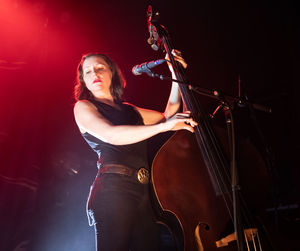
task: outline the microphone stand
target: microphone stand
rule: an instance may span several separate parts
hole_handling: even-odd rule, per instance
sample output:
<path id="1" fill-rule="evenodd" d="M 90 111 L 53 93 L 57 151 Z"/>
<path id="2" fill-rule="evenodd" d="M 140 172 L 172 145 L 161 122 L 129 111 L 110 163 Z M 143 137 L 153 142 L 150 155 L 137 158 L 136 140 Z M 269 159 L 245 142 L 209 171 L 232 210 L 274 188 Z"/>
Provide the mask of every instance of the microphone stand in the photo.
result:
<path id="1" fill-rule="evenodd" d="M 236 161 L 236 147 L 235 130 L 233 117 L 231 108 L 223 99 L 220 104 L 223 105 L 223 109 L 225 116 L 227 127 L 229 143 L 229 147 L 231 155 L 231 164 L 230 162 L 231 170 L 231 182 L 232 194 L 233 202 L 232 200 L 233 212 L 233 221 L 235 233 L 236 233 L 237 245 L 239 251 L 245 251 L 245 245 L 243 241 L 244 234 L 242 221 L 241 214 L 241 206 L 239 198 L 240 187 L 238 181 L 238 175 Z"/>
<path id="2" fill-rule="evenodd" d="M 239 97 L 235 97 L 233 96 L 217 90 L 212 90 L 204 88 L 199 87 L 195 85 L 188 84 L 188 88 L 192 91 L 194 91 L 201 95 L 210 97 L 216 99 L 220 101 L 228 100 L 232 102 L 235 102 L 240 105 L 247 105 L 251 107 L 251 109 L 254 109 L 268 113 L 272 113 L 272 109 L 269 107 L 264 106 L 249 101 L 248 98 L 246 99 Z M 182 84 L 186 84 L 185 82 L 166 76 L 152 72 L 149 68 L 149 70 L 146 74 L 154 78 L 158 78 L 161 80 L 168 80 L 174 82 L 176 82 Z"/>
<path id="3" fill-rule="evenodd" d="M 211 90 L 203 88 L 188 84 L 188 88 L 193 91 L 201 95 L 210 97 L 218 100 L 220 103 L 211 116 L 209 117 L 214 118 L 215 115 L 222 107 L 223 109 L 226 121 L 229 141 L 229 147 L 231 155 L 230 167 L 231 173 L 231 182 L 232 196 L 233 218 L 234 230 L 236 234 L 237 245 L 238 251 L 242 251 L 246 250 L 245 245 L 244 238 L 244 234 L 242 220 L 242 210 L 240 198 L 240 186 L 238 180 L 238 171 L 236 161 L 236 144 L 234 118 L 233 119 L 232 109 L 234 109 L 230 106 L 229 101 L 241 105 L 245 104 L 250 106 L 250 107 L 258 110 L 270 113 L 272 112 L 270 108 L 257 104 L 251 102 L 247 100 L 240 97 L 236 97 L 228 95 L 216 90 Z M 158 78 L 162 80 L 170 80 L 182 84 L 186 84 L 182 81 L 179 81 L 166 76 L 155 73 L 150 70 L 146 72 L 149 76 Z"/>

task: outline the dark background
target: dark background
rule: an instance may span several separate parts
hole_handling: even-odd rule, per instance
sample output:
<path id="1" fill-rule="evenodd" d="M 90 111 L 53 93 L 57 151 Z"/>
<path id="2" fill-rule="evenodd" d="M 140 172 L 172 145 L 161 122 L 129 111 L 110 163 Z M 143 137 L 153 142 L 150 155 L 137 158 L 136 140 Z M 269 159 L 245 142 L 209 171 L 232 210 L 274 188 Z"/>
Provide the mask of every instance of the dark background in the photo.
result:
<path id="1" fill-rule="evenodd" d="M 39 250 L 93 250 L 93 229 L 88 227 L 85 212 L 85 201 L 96 170 L 96 156 L 82 139 L 73 119 L 73 87 L 75 82 L 76 68 L 82 54 L 95 51 L 105 53 L 118 63 L 127 80 L 125 100 L 141 107 L 163 111 L 167 100 L 170 86 L 169 82 L 151 78 L 146 75 L 134 76 L 130 70 L 136 64 L 164 57 L 163 51 L 154 51 L 147 43 L 148 35 L 146 13 L 149 4 L 160 13 L 160 21 L 169 31 L 175 47 L 181 51 L 188 64 L 187 75 L 191 83 L 200 87 L 223 91 L 234 96 L 238 96 L 238 80 L 240 76 L 243 92 L 251 101 L 273 109 L 271 114 L 255 110 L 255 117 L 265 141 L 264 145 L 246 107 L 238 109 L 238 127 L 242 134 L 247 137 L 264 153 L 267 146 L 272 164 L 271 173 L 275 173 L 276 197 L 281 208 L 279 229 L 286 238 L 294 240 L 294 236 L 288 231 L 299 227 L 299 163 L 298 144 L 299 138 L 298 77 L 297 18 L 298 10 L 292 0 L 276 3 L 269 1 L 146 1 L 139 0 L 127 1 L 112 1 L 90 0 L 83 1 L 1 0 L 0 5 L 0 73 L 1 81 L 0 104 L 0 153 L 1 159 L 0 176 L 1 250 L 14 250 L 15 246 Z M 208 112 L 212 112 L 218 105 L 215 100 L 199 97 Z M 220 112 L 215 121 L 222 123 L 223 117 Z M 164 65 L 157 68 L 168 75 Z"/>

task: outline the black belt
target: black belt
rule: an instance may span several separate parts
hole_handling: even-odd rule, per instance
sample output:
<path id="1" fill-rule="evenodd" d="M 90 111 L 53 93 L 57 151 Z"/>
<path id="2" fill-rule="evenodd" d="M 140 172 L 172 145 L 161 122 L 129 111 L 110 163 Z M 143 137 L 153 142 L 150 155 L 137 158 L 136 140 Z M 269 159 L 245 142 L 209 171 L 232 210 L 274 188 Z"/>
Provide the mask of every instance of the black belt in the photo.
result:
<path id="1" fill-rule="evenodd" d="M 138 181 L 143 184 L 148 184 L 149 182 L 149 171 L 143 167 L 137 170 L 123 165 L 117 164 L 107 164 L 100 167 L 100 174 L 108 173 L 119 174 L 133 177 L 137 178 Z"/>

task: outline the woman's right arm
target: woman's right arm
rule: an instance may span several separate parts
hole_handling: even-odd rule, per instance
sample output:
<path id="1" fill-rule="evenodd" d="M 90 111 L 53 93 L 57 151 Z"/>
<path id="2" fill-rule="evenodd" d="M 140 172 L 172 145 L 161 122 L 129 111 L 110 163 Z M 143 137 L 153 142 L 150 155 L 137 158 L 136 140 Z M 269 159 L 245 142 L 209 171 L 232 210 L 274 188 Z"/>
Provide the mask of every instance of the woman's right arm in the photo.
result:
<path id="1" fill-rule="evenodd" d="M 135 143 L 142 141 L 160 133 L 172 130 L 174 131 L 183 129 L 188 130 L 192 132 L 195 130 L 192 128 L 198 124 L 191 119 L 192 118 L 181 116 L 177 116 L 164 122 L 151 125 L 114 125 L 107 120 L 98 112 L 96 107 L 90 102 L 85 100 L 81 100 L 76 103 L 74 107 L 74 112 L 75 120 L 81 132 L 87 132 L 101 140 L 101 141 L 115 145 L 123 145 Z"/>

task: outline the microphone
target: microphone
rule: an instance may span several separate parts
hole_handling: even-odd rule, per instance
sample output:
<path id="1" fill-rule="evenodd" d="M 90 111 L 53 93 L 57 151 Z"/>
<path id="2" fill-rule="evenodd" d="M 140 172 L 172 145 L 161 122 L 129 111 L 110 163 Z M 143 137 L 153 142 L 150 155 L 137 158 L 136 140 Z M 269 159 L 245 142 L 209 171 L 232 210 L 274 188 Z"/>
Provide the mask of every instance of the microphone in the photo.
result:
<path id="1" fill-rule="evenodd" d="M 142 64 L 134 66 L 132 69 L 132 73 L 135 75 L 141 75 L 143 73 L 150 73 L 151 71 L 150 69 L 154 68 L 154 67 L 159 65 L 165 62 L 167 60 L 163 59 L 158 59 L 158 60 L 142 63 Z"/>

